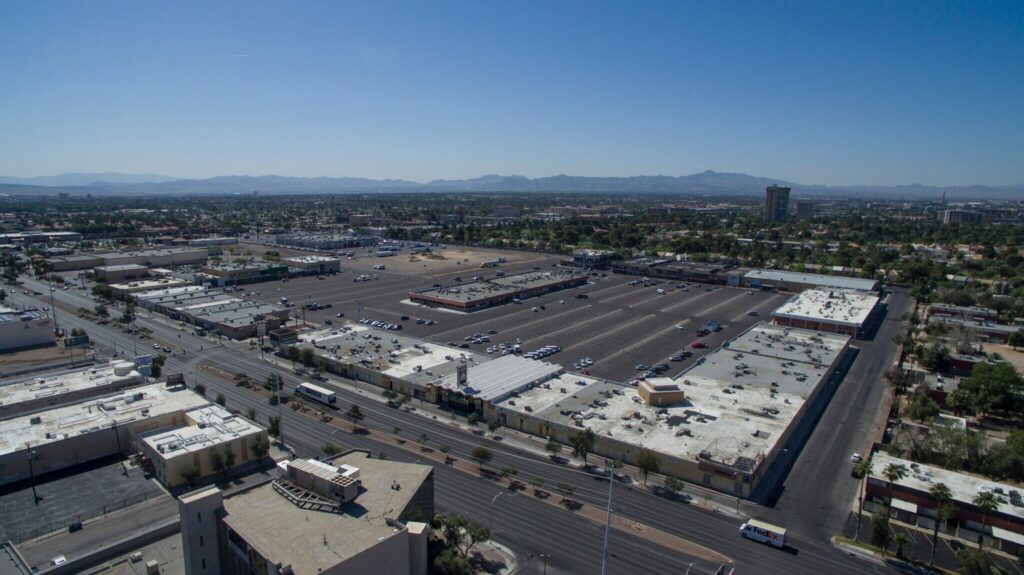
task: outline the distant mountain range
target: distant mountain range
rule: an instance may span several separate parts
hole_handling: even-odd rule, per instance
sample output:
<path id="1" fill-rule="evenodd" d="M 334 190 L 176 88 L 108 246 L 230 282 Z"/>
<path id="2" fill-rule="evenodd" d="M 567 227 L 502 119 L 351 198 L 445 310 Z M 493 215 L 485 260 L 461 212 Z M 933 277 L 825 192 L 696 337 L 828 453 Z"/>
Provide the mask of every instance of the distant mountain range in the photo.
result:
<path id="1" fill-rule="evenodd" d="M 791 186 L 794 196 L 830 198 L 849 197 L 880 197 L 890 199 L 940 199 L 944 192 L 950 200 L 991 199 L 1024 199 L 1024 186 L 925 186 L 920 184 L 901 186 L 829 186 L 800 184 L 744 174 L 707 171 L 685 176 L 588 177 L 563 175 L 537 178 L 494 175 L 462 180 L 436 180 L 424 183 L 405 180 L 350 178 L 263 176 L 222 176 L 204 179 L 184 179 L 154 174 L 76 173 L 30 178 L 0 177 L 0 193 L 11 195 L 57 194 L 132 195 L 248 194 L 255 191 L 264 194 L 315 194 L 393 192 L 488 192 L 623 193 L 687 195 L 742 196 L 763 193 L 765 187 L 774 184 Z"/>

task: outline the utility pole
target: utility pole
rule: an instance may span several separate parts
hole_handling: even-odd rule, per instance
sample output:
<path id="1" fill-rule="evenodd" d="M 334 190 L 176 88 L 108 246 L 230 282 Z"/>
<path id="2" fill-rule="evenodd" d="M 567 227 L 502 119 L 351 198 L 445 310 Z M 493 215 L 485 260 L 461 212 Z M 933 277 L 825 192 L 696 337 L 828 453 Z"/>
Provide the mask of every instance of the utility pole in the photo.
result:
<path id="1" fill-rule="evenodd" d="M 606 519 L 606 525 L 604 537 L 602 560 L 601 575 L 606 575 L 607 571 L 608 547 L 609 541 L 610 525 L 612 509 L 612 490 L 615 478 L 614 475 L 614 465 L 606 462 L 609 468 L 609 484 Z"/>
<path id="2" fill-rule="evenodd" d="M 53 327 L 55 332 L 59 332 L 59 328 L 57 316 L 57 312 L 56 307 L 54 301 L 54 291 L 52 277 L 49 280 L 50 301 L 51 313 L 53 321 Z"/>
<path id="3" fill-rule="evenodd" d="M 36 484 L 34 474 L 33 462 L 38 458 L 38 454 L 35 450 L 29 449 L 27 452 L 33 497 L 36 506 L 42 498 L 38 496 L 36 489 Z"/>

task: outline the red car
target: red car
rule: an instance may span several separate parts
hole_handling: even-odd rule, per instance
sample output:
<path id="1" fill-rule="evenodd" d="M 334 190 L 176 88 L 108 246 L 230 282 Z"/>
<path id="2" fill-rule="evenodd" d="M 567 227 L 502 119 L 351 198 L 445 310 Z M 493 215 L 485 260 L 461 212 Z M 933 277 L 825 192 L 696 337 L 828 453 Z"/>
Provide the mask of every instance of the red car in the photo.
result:
<path id="1" fill-rule="evenodd" d="M 707 347 L 703 342 L 698 341 L 691 343 L 691 348 L 696 349 L 703 349 Z"/>
<path id="2" fill-rule="evenodd" d="M 706 330 L 700 330 L 695 333 L 699 337 L 703 337 L 709 335 L 710 332 Z"/>

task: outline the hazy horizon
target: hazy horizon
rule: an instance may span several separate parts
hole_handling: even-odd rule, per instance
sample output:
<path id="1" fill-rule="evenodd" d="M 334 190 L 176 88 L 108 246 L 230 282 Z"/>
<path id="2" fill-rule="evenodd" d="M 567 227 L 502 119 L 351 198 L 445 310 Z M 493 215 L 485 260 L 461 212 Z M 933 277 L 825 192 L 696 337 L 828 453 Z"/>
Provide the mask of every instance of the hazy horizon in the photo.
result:
<path id="1" fill-rule="evenodd" d="M 151 173 L 193 179 L 236 174 L 412 180 L 465 179 L 487 175 L 626 177 L 634 175 L 688 175 L 709 170 L 774 178 L 810 185 L 1018 186 L 1024 183 L 1024 116 L 1018 109 L 1024 98 L 1024 4 L 844 3 L 725 4 L 657 2 L 639 4 L 446 2 L 436 6 L 398 3 L 351 4 L 201 3 L 185 5 L 27 2 L 0 4 L 0 91 L 5 95 L 0 114 L 0 173 L 13 178 L 80 172 Z"/>

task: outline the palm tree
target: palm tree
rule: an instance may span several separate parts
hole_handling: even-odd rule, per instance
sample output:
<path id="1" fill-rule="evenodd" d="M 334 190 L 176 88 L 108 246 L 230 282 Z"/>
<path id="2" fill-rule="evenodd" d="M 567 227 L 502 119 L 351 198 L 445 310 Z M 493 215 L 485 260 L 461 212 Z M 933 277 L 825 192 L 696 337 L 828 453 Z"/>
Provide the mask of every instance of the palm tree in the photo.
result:
<path id="1" fill-rule="evenodd" d="M 904 478 L 908 473 L 907 467 L 902 464 L 895 464 L 891 463 L 886 466 L 883 474 L 889 484 L 890 498 L 890 504 L 888 512 L 888 517 L 891 518 L 891 514 L 892 489 L 895 482 Z"/>
<path id="2" fill-rule="evenodd" d="M 937 545 L 940 522 L 943 522 L 941 517 L 943 509 L 952 498 L 952 492 L 946 484 L 939 482 L 932 486 L 929 491 L 930 495 L 936 502 L 936 515 L 933 532 L 933 537 L 931 553 L 929 564 L 933 563 Z"/>
<path id="3" fill-rule="evenodd" d="M 584 461 L 584 466 L 586 466 L 588 453 L 592 450 L 596 438 L 592 430 L 588 429 L 570 436 L 570 442 L 573 448 L 573 456 L 582 457 Z"/>
<path id="4" fill-rule="evenodd" d="M 871 459 L 865 458 L 858 461 L 855 465 L 855 472 L 862 480 L 858 498 L 859 504 L 859 510 L 857 518 L 857 529 L 855 539 L 859 539 L 859 534 L 863 510 L 863 506 L 866 487 L 866 483 L 868 476 L 873 472 L 873 465 Z"/>
<path id="5" fill-rule="evenodd" d="M 909 538 L 905 533 L 901 532 L 897 532 L 894 536 L 893 541 L 896 545 L 896 556 L 902 559 L 902 552 L 903 546 L 909 542 Z"/>
<path id="6" fill-rule="evenodd" d="M 983 515 L 982 518 L 983 533 L 979 540 L 979 549 L 983 548 L 983 536 L 988 514 L 997 510 L 999 506 L 1000 502 L 994 493 L 985 491 L 978 494 L 973 500 L 973 504 L 981 510 Z"/>

